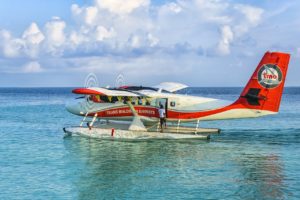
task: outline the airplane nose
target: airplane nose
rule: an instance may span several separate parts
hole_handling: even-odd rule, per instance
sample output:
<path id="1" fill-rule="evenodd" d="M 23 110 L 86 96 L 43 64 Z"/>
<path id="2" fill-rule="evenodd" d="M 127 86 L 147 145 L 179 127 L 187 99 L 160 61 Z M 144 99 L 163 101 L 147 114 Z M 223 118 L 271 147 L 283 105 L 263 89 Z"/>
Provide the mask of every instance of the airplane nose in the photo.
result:
<path id="1" fill-rule="evenodd" d="M 65 107 L 67 111 L 73 114 L 78 115 L 82 115 L 83 113 L 80 108 L 80 104 L 79 103 L 69 102 L 67 103 L 66 103 Z"/>

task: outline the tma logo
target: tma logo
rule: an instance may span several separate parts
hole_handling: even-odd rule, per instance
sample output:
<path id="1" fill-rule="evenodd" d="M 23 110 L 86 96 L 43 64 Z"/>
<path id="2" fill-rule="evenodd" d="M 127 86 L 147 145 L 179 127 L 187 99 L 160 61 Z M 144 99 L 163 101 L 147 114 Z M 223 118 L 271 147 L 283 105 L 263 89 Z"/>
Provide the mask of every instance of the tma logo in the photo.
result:
<path id="1" fill-rule="evenodd" d="M 271 64 L 266 64 L 262 66 L 258 72 L 258 81 L 260 85 L 266 88 L 274 88 L 278 86 L 281 83 L 282 79 L 282 73 L 280 69 L 277 65 Z"/>

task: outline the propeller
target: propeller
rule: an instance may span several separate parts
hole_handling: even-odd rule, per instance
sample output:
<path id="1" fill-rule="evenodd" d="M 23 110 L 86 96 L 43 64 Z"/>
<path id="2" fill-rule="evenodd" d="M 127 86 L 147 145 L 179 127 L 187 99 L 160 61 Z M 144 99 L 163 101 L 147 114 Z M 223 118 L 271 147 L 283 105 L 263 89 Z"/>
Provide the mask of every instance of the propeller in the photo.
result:
<path id="1" fill-rule="evenodd" d="M 125 85 L 125 78 L 123 74 L 119 74 L 116 79 L 115 82 L 115 88 L 120 88 L 120 87 Z"/>
<path id="2" fill-rule="evenodd" d="M 86 76 L 85 81 L 84 87 L 86 88 L 95 87 L 99 87 L 99 84 L 97 76 L 94 73 L 90 73 Z M 85 95 L 83 98 L 86 98 L 87 100 L 87 101 L 85 105 L 87 111 L 92 110 L 94 108 L 94 104 L 93 102 L 88 100 L 89 96 L 90 95 Z M 82 98 L 82 97 L 80 97 L 78 98 Z"/>

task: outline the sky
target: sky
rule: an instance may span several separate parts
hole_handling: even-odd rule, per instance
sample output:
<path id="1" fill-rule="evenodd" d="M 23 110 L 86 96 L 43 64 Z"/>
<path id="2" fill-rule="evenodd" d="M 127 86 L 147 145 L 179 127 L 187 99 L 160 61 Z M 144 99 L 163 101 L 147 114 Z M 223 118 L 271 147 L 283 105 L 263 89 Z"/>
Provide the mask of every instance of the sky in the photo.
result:
<path id="1" fill-rule="evenodd" d="M 263 55 L 267 51 L 279 51 L 291 53 L 291 59 L 286 84 L 288 86 L 300 86 L 300 69 L 298 65 L 300 57 L 300 1 L 296 0 L 281 1 L 277 0 L 125 0 L 53 0 L 49 1 L 33 0 L 1 0 L 0 7 L 0 87 L 71 87 L 84 86 L 86 77 L 92 72 L 96 75 L 100 86 L 115 86 L 117 77 L 123 76 L 122 81 L 129 85 L 156 85 L 161 82 L 168 81 L 179 82 L 192 86 L 244 86 L 247 82 Z"/>

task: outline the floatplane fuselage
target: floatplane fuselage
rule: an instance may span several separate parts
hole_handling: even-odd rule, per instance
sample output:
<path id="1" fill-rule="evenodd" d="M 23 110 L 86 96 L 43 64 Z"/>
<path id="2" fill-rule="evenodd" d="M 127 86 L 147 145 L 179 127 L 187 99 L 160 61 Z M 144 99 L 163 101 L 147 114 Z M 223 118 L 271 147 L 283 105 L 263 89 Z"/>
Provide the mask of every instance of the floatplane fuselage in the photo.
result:
<path id="1" fill-rule="evenodd" d="M 131 86 L 123 86 L 119 88 L 78 88 L 73 90 L 73 93 L 85 95 L 83 101 L 73 104 L 66 105 L 67 110 L 72 113 L 78 115 L 96 116 L 97 113 L 97 118 L 126 121 L 132 120 L 134 116 L 134 112 L 139 115 L 142 121 L 146 123 L 155 123 L 159 120 L 158 107 L 162 104 L 166 111 L 166 118 L 167 122 L 175 122 L 179 120 L 183 122 L 210 120 L 232 119 L 258 117 L 266 115 L 275 114 L 278 112 L 288 66 L 290 55 L 285 53 L 273 52 L 267 52 L 263 57 L 240 96 L 235 102 L 230 102 L 217 99 L 176 94 L 177 91 L 186 88 L 187 86 L 179 83 L 165 82 L 153 87 Z M 132 105 L 134 110 L 131 109 L 128 103 Z"/>

